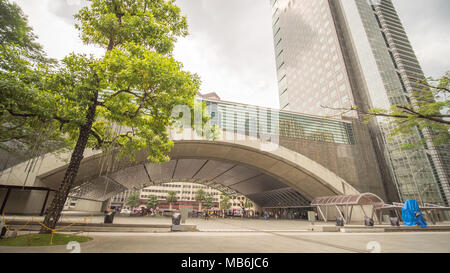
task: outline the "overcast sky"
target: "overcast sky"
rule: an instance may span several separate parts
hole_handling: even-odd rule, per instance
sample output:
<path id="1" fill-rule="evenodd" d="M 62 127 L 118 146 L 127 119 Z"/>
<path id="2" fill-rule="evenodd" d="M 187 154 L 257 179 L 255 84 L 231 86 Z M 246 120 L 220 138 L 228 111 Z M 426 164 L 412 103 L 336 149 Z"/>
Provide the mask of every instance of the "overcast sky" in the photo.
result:
<path id="1" fill-rule="evenodd" d="M 178 0 L 177 2 L 188 19 L 190 36 L 179 40 L 174 53 L 175 58 L 184 63 L 186 70 L 199 74 L 202 80 L 201 93 L 216 92 L 222 99 L 263 106 L 278 108 L 278 99 L 269 0 Z M 448 12 L 450 8 L 450 0 L 394 0 L 395 5 L 426 75 L 438 77 L 450 68 L 450 37 L 449 33 L 450 19 Z M 73 16 L 85 1 L 79 0 L 15 0 L 29 17 L 29 22 L 47 53 L 51 57 L 60 59 L 71 52 L 84 53 L 103 54 L 103 50 L 83 45 L 74 26 Z"/>

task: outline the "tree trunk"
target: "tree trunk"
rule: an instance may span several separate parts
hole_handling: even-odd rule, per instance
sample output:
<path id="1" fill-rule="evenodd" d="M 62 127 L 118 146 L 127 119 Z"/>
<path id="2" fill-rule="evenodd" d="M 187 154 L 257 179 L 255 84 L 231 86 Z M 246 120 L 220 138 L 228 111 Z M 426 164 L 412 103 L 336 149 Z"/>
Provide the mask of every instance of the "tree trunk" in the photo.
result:
<path id="1" fill-rule="evenodd" d="M 46 213 L 44 221 L 44 225 L 54 230 L 59 219 L 66 200 L 71 189 L 78 172 L 80 164 L 83 158 L 83 154 L 89 137 L 90 132 L 95 116 L 97 104 L 98 92 L 95 91 L 93 103 L 88 109 L 86 116 L 86 122 L 80 129 L 80 133 L 74 150 L 71 157 L 70 162 L 60 187 L 49 208 Z M 51 231 L 46 228 L 42 227 L 40 231 L 41 234 L 50 233 Z"/>

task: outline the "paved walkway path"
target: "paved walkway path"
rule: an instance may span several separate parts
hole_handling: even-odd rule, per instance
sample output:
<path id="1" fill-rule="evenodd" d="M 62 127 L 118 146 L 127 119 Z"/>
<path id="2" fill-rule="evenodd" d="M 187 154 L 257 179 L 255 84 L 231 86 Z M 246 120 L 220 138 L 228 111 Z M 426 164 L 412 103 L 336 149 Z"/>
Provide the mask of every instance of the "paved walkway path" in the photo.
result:
<path id="1" fill-rule="evenodd" d="M 214 218 L 207 220 L 200 218 L 188 218 L 186 224 L 196 225 L 199 231 L 211 232 L 212 231 L 252 231 L 256 230 L 273 231 L 306 231 L 310 224 L 309 222 L 297 220 L 269 220 L 267 221 L 263 219 L 244 219 L 236 218 L 232 219 Z M 152 217 L 144 216 L 140 217 L 116 216 L 114 219 L 114 224 L 171 224 L 171 217 Z M 65 223 L 80 222 L 95 223 L 103 223 L 104 217 L 97 215 L 87 216 L 65 215 L 60 220 Z M 17 216 L 6 216 L 7 221 L 17 220 L 26 221 L 33 219 L 35 221 L 43 221 L 43 217 Z M 328 223 L 331 225 L 334 223 Z"/>
<path id="2" fill-rule="evenodd" d="M 380 252 L 403 252 L 418 253 L 437 252 L 450 253 L 450 233 L 446 232 L 432 233 L 385 233 L 381 234 L 373 233 L 368 234 L 324 233 L 280 232 L 195 232 L 191 233 L 86 233 L 82 235 L 94 237 L 93 241 L 81 244 L 81 253 L 112 253 L 119 252 L 138 253 L 142 252 L 147 253 L 229 253 L 237 252 L 244 253 L 367 253 L 374 249 L 369 246 L 379 246 Z M 46 247 L 0 247 L 0 253 L 25 252 L 71 252 L 64 246 L 50 246 Z"/>
<path id="3" fill-rule="evenodd" d="M 382 252 L 439 252 L 450 253 L 450 232 L 412 232 L 378 233 L 323 233 L 305 232 L 309 226 L 310 222 L 289 220 L 229 219 L 215 219 L 205 220 L 197 218 L 189 218 L 185 224 L 195 224 L 201 232 L 167 233 L 103 233 L 99 232 L 81 233 L 83 235 L 94 237 L 93 241 L 81 244 L 81 252 L 109 252 L 184 253 L 196 253 L 200 252 L 209 253 L 231 253 L 235 252 L 252 253 L 310 253 L 335 252 L 344 253 L 364 253 L 377 248 Z M 113 223 L 128 224 L 171 224 L 171 219 L 167 217 L 116 217 Z M 46 247 L 0 247 L 0 253 L 15 252 L 71 252 L 64 246 L 50 246 Z M 80 216 L 67 216 L 63 217 L 64 222 L 80 221 Z M 103 216 L 95 216 L 88 219 L 92 223 L 103 223 Z M 32 217 L 16 216 L 7 218 L 7 220 L 27 220 Z M 376 248 L 370 247 L 369 242 Z"/>

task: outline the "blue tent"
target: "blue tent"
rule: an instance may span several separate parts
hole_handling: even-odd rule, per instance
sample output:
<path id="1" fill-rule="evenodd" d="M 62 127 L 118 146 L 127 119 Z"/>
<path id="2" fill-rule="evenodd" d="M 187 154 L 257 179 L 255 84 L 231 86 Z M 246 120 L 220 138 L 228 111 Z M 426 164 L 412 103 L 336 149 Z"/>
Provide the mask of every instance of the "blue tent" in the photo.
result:
<path id="1" fill-rule="evenodd" d="M 416 200 L 407 200 L 401 210 L 402 214 L 403 224 L 406 226 L 416 226 L 418 225 L 424 228 L 428 227 L 426 222 L 423 218 L 422 213 Z"/>

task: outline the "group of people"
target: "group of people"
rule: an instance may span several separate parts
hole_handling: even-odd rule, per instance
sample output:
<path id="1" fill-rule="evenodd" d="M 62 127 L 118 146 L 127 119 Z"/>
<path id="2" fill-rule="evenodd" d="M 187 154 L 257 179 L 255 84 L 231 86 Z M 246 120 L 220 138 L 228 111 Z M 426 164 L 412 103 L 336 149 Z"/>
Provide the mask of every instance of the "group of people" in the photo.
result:
<path id="1" fill-rule="evenodd" d="M 276 212 L 268 211 L 264 211 L 263 214 L 265 220 L 268 220 L 270 218 L 275 218 L 277 221 L 280 217 L 281 219 L 280 211 L 274 211 Z"/>
<path id="2" fill-rule="evenodd" d="M 153 208 L 148 208 L 143 207 L 139 208 L 134 208 L 133 207 L 132 212 L 134 215 L 147 216 L 154 216 L 160 214 L 160 212 L 159 207 Z M 118 207 L 114 209 L 116 213 L 120 213 L 122 210 Z"/>

